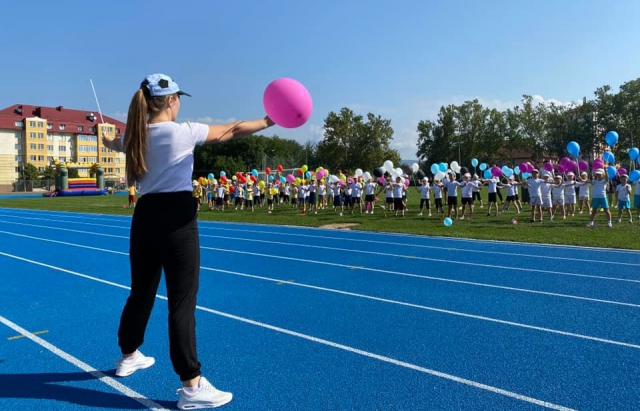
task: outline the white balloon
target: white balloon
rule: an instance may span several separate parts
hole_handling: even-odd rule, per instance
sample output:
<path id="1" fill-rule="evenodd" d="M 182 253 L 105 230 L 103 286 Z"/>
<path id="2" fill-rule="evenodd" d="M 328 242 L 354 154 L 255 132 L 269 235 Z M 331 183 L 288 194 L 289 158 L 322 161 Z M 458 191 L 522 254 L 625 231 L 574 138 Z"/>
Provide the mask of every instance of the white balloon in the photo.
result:
<path id="1" fill-rule="evenodd" d="M 362 169 L 359 169 L 359 168 L 355 170 L 355 173 L 356 177 L 359 177 L 363 175 L 363 173 Z"/>
<path id="2" fill-rule="evenodd" d="M 398 176 L 402 176 L 404 174 L 402 169 L 400 168 L 396 168 L 395 171 Z"/>
<path id="3" fill-rule="evenodd" d="M 331 183 L 335 183 L 339 181 L 340 180 L 339 177 L 335 176 L 336 175 L 331 175 L 329 178 L 329 182 Z"/>
<path id="4" fill-rule="evenodd" d="M 383 167 L 386 171 L 390 173 L 394 170 L 393 166 L 393 162 L 389 161 L 391 160 L 386 160 L 383 165 Z"/>
<path id="5" fill-rule="evenodd" d="M 363 179 L 366 181 L 368 181 L 371 177 L 370 171 L 369 173 L 368 171 L 363 173 Z"/>
<path id="6" fill-rule="evenodd" d="M 419 170 L 419 165 L 417 163 L 413 163 L 411 167 L 414 174 L 415 173 Z"/>
<path id="7" fill-rule="evenodd" d="M 404 177 L 400 177 L 400 181 L 402 185 L 403 183 L 403 186 L 405 182 L 405 178 Z"/>
<path id="8" fill-rule="evenodd" d="M 445 177 L 445 173 L 441 171 L 440 171 L 434 175 L 434 179 L 437 180 L 443 180 Z"/>

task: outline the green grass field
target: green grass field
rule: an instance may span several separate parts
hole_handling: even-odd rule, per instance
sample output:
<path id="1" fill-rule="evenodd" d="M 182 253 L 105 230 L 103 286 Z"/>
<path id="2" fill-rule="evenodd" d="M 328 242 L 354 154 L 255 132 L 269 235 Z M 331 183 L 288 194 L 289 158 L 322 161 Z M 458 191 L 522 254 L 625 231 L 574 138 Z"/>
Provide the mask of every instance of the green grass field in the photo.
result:
<path id="1" fill-rule="evenodd" d="M 530 223 L 529 207 L 525 205 L 523 214 L 517 215 L 513 209 L 497 216 L 486 216 L 486 208 L 476 207 L 474 220 L 456 220 L 451 227 L 444 227 L 441 214 L 435 214 L 431 217 L 417 215 L 419 199 L 418 194 L 411 190 L 408 204 L 409 210 L 404 218 L 389 215 L 385 218 L 382 208 L 376 207 L 375 214 L 351 215 L 347 212 L 342 216 L 330 209 L 320 210 L 317 215 L 311 214 L 301 215 L 300 210 L 285 205 L 277 206 L 272 214 L 268 214 L 266 206 L 256 208 L 255 212 L 242 212 L 228 209 L 223 212 L 209 211 L 204 206 L 199 216 L 201 220 L 319 227 L 334 224 L 355 224 L 351 229 L 373 231 L 494 240 L 634 249 L 640 249 L 640 222 L 636 218 L 637 211 L 633 210 L 634 224 L 629 224 L 624 216 L 621 224 L 617 223 L 617 209 L 612 208 L 614 228 L 607 228 L 604 213 L 599 213 L 597 221 L 600 226 L 594 229 L 586 227 L 588 216 L 584 214 L 562 220 L 559 216 L 552 222 L 546 220 L 542 223 Z M 130 215 L 134 209 L 124 208 L 127 201 L 127 196 L 8 199 L 0 199 L 0 207 L 111 214 Z M 518 225 L 511 222 L 513 218 L 518 219 Z M 36 223 L 46 225 L 46 222 Z"/>

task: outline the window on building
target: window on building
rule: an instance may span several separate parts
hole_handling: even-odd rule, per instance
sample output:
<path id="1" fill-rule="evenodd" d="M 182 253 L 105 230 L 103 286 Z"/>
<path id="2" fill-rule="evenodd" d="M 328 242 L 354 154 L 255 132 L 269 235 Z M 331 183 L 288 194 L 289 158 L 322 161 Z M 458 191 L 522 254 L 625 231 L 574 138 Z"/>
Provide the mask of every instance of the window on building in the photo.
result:
<path id="1" fill-rule="evenodd" d="M 47 140 L 53 141 L 54 140 L 54 136 L 50 134 L 47 134 Z"/>
<path id="2" fill-rule="evenodd" d="M 30 132 L 30 138 L 36 138 L 36 133 L 34 132 Z"/>
<path id="3" fill-rule="evenodd" d="M 47 145 L 47 149 L 48 151 L 52 151 L 54 150 L 54 146 L 52 145 Z"/>
<path id="4" fill-rule="evenodd" d="M 53 156 L 47 156 L 47 162 L 51 163 L 52 161 L 53 163 Z"/>
<path id="5" fill-rule="evenodd" d="M 120 164 L 120 158 L 115 158 L 115 162 L 116 164 Z"/>
<path id="6" fill-rule="evenodd" d="M 43 128 L 44 126 L 44 122 L 38 122 L 38 123 L 37 127 L 39 128 Z"/>
<path id="7" fill-rule="evenodd" d="M 29 144 L 30 149 L 34 150 L 37 149 L 37 145 L 34 143 L 30 143 L 30 146 Z"/>
<path id="8" fill-rule="evenodd" d="M 79 131 L 83 131 L 84 129 L 84 127 L 82 126 L 77 126 L 77 130 Z"/>
<path id="9" fill-rule="evenodd" d="M 113 168 L 108 168 L 107 171 L 109 173 L 113 173 Z"/>
<path id="10" fill-rule="evenodd" d="M 64 130 L 66 129 L 66 125 L 64 124 L 60 124 L 59 127 L 60 130 Z"/>
<path id="11" fill-rule="evenodd" d="M 21 162 L 23 161 L 22 158 L 24 158 L 20 155 L 16 155 L 15 157 L 15 161 L 17 162 Z"/>
<path id="12" fill-rule="evenodd" d="M 39 139 L 43 139 L 44 137 L 44 133 L 38 133 L 38 137 Z"/>
<path id="13" fill-rule="evenodd" d="M 107 158 L 106 157 L 102 157 L 101 160 L 102 163 L 106 163 L 107 162 Z"/>
<path id="14" fill-rule="evenodd" d="M 15 134 L 15 138 L 17 139 L 21 139 L 22 137 L 22 132 L 16 132 Z"/>
<path id="15" fill-rule="evenodd" d="M 62 135 L 59 135 L 58 138 L 59 141 L 66 141 L 66 137 Z"/>
<path id="16" fill-rule="evenodd" d="M 14 124 L 15 127 L 22 127 L 23 125 L 24 124 L 20 121 L 16 121 Z"/>
<path id="17" fill-rule="evenodd" d="M 109 163 L 113 163 L 113 158 L 111 157 L 109 157 L 107 162 Z"/>
<path id="18" fill-rule="evenodd" d="M 38 150 L 44 150 L 44 144 L 38 144 Z"/>
<path id="19" fill-rule="evenodd" d="M 119 174 L 120 174 L 121 170 L 120 168 L 116 168 L 116 173 Z"/>
<path id="20" fill-rule="evenodd" d="M 36 125 L 35 121 L 30 121 L 29 123 L 30 127 L 35 127 Z"/>
<path id="21" fill-rule="evenodd" d="M 19 173 L 20 171 L 20 167 L 15 167 L 14 169 L 16 173 Z"/>
<path id="22" fill-rule="evenodd" d="M 22 145 L 20 144 L 15 144 L 15 146 L 14 146 L 16 150 L 22 150 Z"/>
<path id="23" fill-rule="evenodd" d="M 66 160 L 66 157 L 65 156 L 61 156 L 60 158 L 59 156 L 59 160 L 63 162 L 67 161 Z"/>
<path id="24" fill-rule="evenodd" d="M 38 166 L 38 170 L 41 172 L 44 172 L 44 167 L 40 166 L 39 168 Z"/>
<path id="25" fill-rule="evenodd" d="M 40 162 L 44 161 L 45 156 L 41 155 L 38 156 L 38 161 Z"/>
<path id="26" fill-rule="evenodd" d="M 92 132 L 96 132 L 96 128 L 97 127 L 93 126 L 91 127 L 90 128 L 91 133 Z"/>
<path id="27" fill-rule="evenodd" d="M 80 163 L 86 163 L 87 161 L 87 157 L 80 157 L 80 160 L 79 158 Z"/>
<path id="28" fill-rule="evenodd" d="M 49 123 L 47 125 L 47 129 L 50 130 L 53 128 L 53 124 Z"/>
<path id="29" fill-rule="evenodd" d="M 89 162 L 94 163 L 98 161 L 97 158 L 98 157 L 88 157 L 89 161 Z"/>
<path id="30" fill-rule="evenodd" d="M 120 128 L 116 128 L 116 133 L 118 134 L 122 133 L 121 132 Z"/>
<path id="31" fill-rule="evenodd" d="M 68 147 L 65 146 L 59 146 L 58 149 L 60 152 L 66 152 L 66 148 Z"/>

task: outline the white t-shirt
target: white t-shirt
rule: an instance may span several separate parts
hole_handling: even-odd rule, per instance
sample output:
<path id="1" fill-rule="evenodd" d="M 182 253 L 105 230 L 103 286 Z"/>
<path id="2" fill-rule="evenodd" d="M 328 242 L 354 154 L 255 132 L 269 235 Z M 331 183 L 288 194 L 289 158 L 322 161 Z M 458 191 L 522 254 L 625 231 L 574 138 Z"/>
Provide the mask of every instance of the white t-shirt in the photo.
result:
<path id="1" fill-rule="evenodd" d="M 497 178 L 493 178 L 488 180 L 488 193 L 496 193 L 496 189 L 498 182 L 499 184 L 499 179 Z"/>
<path id="2" fill-rule="evenodd" d="M 438 185 L 434 184 L 433 189 L 434 195 L 434 199 L 441 199 L 442 197 L 442 187 L 441 187 Z"/>
<path id="3" fill-rule="evenodd" d="M 565 197 L 570 198 L 574 198 L 576 194 L 575 188 L 576 182 L 573 180 L 569 180 L 563 183 L 564 189 L 564 193 Z"/>
<path id="4" fill-rule="evenodd" d="M 428 183 L 424 185 L 420 186 L 421 199 L 429 199 L 429 195 L 431 188 Z"/>
<path id="5" fill-rule="evenodd" d="M 376 183 L 370 182 L 369 182 L 365 184 L 365 195 L 374 195 L 374 192 L 376 187 Z"/>
<path id="6" fill-rule="evenodd" d="M 139 180 L 139 190 L 142 195 L 153 193 L 192 191 L 192 178 L 194 159 L 193 152 L 196 145 L 204 145 L 209 131 L 209 126 L 199 123 L 185 122 L 187 123 L 163 122 L 148 125 L 147 144 L 145 158 L 148 170 Z"/>
<path id="7" fill-rule="evenodd" d="M 543 182 L 541 186 L 540 187 L 541 197 L 543 198 L 547 198 L 551 197 L 551 191 L 554 186 L 553 185 L 549 183 Z"/>
<path id="8" fill-rule="evenodd" d="M 352 197 L 356 198 L 360 198 L 361 197 L 362 189 L 362 185 L 359 183 L 355 183 L 351 185 L 352 191 Z"/>
<path id="9" fill-rule="evenodd" d="M 476 185 L 476 183 L 472 182 L 467 182 L 462 188 L 462 197 L 465 198 L 472 198 L 473 196 L 473 189 Z"/>
<path id="10" fill-rule="evenodd" d="M 449 197 L 457 197 L 457 188 L 463 185 L 463 184 L 457 181 L 450 181 L 445 184 L 445 186 L 448 198 Z"/>
<path id="11" fill-rule="evenodd" d="M 564 188 L 562 185 L 558 187 L 556 186 L 552 186 L 552 196 L 553 198 L 558 200 L 560 199 L 564 199 L 565 195 L 564 194 Z"/>
<path id="12" fill-rule="evenodd" d="M 394 187 L 391 183 L 387 183 L 387 184 L 385 187 L 385 194 L 386 198 L 394 198 Z"/>
<path id="13" fill-rule="evenodd" d="M 582 199 L 587 198 L 589 197 L 590 187 L 589 182 L 577 182 L 576 184 L 579 188 L 579 194 L 578 192 L 579 197 L 584 198 Z"/>
<path id="14" fill-rule="evenodd" d="M 630 195 L 631 187 L 629 184 L 619 184 L 616 188 L 617 195 L 619 201 L 627 201 L 630 199 Z"/>
<path id="15" fill-rule="evenodd" d="M 606 191 L 607 181 L 608 180 L 605 179 L 601 180 L 594 180 L 590 183 L 593 185 L 593 198 L 606 198 Z"/>
<path id="16" fill-rule="evenodd" d="M 530 197 L 540 197 L 542 196 L 541 191 L 541 187 L 543 184 L 546 185 L 545 181 L 541 179 L 537 179 L 531 178 L 526 181 L 530 191 Z"/>
<path id="17" fill-rule="evenodd" d="M 404 187 L 403 185 L 399 183 L 395 183 L 393 186 L 393 197 L 396 198 L 401 198 L 403 197 L 403 193 Z"/>

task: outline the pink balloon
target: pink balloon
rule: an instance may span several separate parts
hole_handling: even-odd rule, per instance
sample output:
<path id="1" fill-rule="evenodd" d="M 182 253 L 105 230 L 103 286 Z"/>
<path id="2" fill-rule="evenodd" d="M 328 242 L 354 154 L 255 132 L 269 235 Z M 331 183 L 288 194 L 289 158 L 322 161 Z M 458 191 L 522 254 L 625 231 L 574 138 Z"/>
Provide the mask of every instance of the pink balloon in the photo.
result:
<path id="1" fill-rule="evenodd" d="M 502 170 L 498 167 L 493 167 L 492 166 L 491 171 L 492 176 L 496 177 L 500 177 L 502 174 Z"/>
<path id="2" fill-rule="evenodd" d="M 584 171 L 588 170 L 588 163 L 586 161 L 582 160 L 580 160 L 579 163 L 579 171 Z"/>
<path id="3" fill-rule="evenodd" d="M 544 168 L 545 170 L 550 172 L 553 171 L 553 164 L 549 162 L 545 163 L 544 164 Z"/>
<path id="4" fill-rule="evenodd" d="M 313 105 L 311 97 L 307 89 L 300 83 L 294 79 L 286 78 L 280 78 L 272 82 L 266 87 L 263 98 L 263 105 L 268 116 L 278 125 L 285 128 L 295 128 L 304 124 L 309 118 L 312 112 Z"/>
<path id="5" fill-rule="evenodd" d="M 407 178 L 405 178 L 404 182 L 404 186 L 407 187 L 409 186 L 409 179 Z"/>
<path id="6" fill-rule="evenodd" d="M 296 177 L 292 174 L 288 174 L 286 177 L 286 181 L 290 183 L 292 183 L 296 181 Z"/>
<path id="7" fill-rule="evenodd" d="M 385 184 L 386 182 L 385 178 L 383 177 L 379 177 L 378 179 L 378 183 L 381 184 Z"/>

